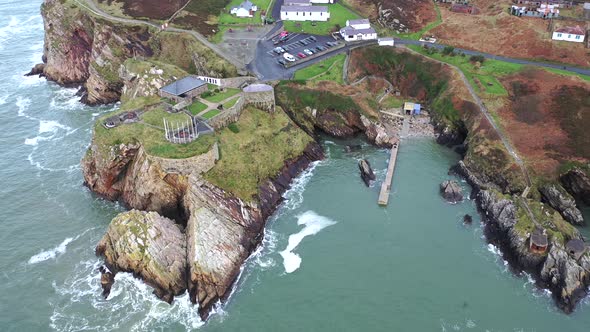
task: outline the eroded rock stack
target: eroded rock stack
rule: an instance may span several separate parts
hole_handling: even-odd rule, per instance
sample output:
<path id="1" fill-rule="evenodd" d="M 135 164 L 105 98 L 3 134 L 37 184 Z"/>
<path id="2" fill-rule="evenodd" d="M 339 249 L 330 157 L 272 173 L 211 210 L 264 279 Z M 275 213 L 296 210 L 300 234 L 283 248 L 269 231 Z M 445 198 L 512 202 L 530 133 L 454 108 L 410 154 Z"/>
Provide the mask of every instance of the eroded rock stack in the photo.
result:
<path id="1" fill-rule="evenodd" d="M 442 195 L 448 202 L 455 203 L 459 202 L 463 200 L 462 188 L 456 181 L 452 180 L 448 180 L 443 182 L 440 186 L 440 191 Z"/>
<path id="2" fill-rule="evenodd" d="M 155 289 L 154 293 L 160 298 L 170 303 L 174 296 L 182 294 L 187 288 L 186 271 L 186 238 L 174 221 L 161 216 L 155 212 L 147 212 L 133 210 L 120 214 L 114 218 L 109 226 L 107 232 L 97 245 L 96 250 L 97 255 L 103 256 L 110 271 L 104 271 L 102 275 L 107 275 L 111 272 L 115 273 L 119 271 L 130 272 L 140 277 Z"/>
<path id="3" fill-rule="evenodd" d="M 366 159 L 363 159 L 359 161 L 358 165 L 361 175 L 362 180 L 363 180 L 367 187 L 370 186 L 371 181 L 374 181 L 376 178 L 370 164 Z"/>

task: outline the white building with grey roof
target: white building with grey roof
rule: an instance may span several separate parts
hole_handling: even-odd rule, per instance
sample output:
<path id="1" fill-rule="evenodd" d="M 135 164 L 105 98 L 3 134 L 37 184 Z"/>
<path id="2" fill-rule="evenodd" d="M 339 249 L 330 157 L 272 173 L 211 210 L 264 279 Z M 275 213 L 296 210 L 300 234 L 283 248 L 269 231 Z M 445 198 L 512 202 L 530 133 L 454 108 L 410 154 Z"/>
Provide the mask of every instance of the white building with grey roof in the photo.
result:
<path id="1" fill-rule="evenodd" d="M 330 14 L 327 6 L 316 6 L 302 5 L 292 6 L 283 5 L 281 8 L 281 20 L 292 21 L 328 21 L 330 17 Z"/>
<path id="2" fill-rule="evenodd" d="M 359 19 L 355 20 L 348 20 L 346 26 L 340 30 L 340 34 L 345 41 L 351 41 L 372 40 L 377 39 L 377 32 L 372 28 L 368 19 Z"/>

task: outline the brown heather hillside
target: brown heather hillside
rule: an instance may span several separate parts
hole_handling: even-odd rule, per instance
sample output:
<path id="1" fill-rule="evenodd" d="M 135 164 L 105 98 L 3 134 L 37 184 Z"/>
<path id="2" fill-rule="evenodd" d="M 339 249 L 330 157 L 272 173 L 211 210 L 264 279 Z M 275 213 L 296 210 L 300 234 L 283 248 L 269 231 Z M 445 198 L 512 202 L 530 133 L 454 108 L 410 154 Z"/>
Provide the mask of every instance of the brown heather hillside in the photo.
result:
<path id="1" fill-rule="evenodd" d="M 98 0 L 99 3 L 111 6 L 122 6 L 123 12 L 126 15 L 133 17 L 159 19 L 168 19 L 185 4 L 187 0 Z"/>
<path id="2" fill-rule="evenodd" d="M 371 18 L 372 21 L 378 22 L 383 26 L 401 32 L 415 32 L 420 30 L 430 23 L 436 20 L 437 15 L 432 0 L 344 0 L 347 3 L 364 16 Z"/>
<path id="3" fill-rule="evenodd" d="M 440 43 L 462 48 L 480 51 L 493 54 L 519 58 L 526 58 L 566 63 L 582 66 L 590 66 L 590 49 L 586 48 L 583 43 L 574 43 L 562 41 L 553 41 L 548 26 L 551 21 L 538 18 L 517 17 L 509 14 L 507 9 L 513 3 L 509 0 L 474 0 L 470 1 L 481 10 L 481 14 L 473 15 L 451 12 L 448 5 L 440 5 L 443 23 L 430 32 L 438 38 Z M 554 20 L 555 27 L 574 25 L 590 26 L 588 23 L 565 20 Z"/>
<path id="4" fill-rule="evenodd" d="M 519 73 L 505 77 L 502 82 L 509 92 L 508 102 L 498 112 L 501 118 L 502 125 L 517 149 L 529 164 L 529 168 L 539 175 L 552 176 L 556 175 L 560 165 L 567 161 L 590 161 L 590 93 L 590 84 L 577 78 L 559 75 L 536 69 L 528 69 Z"/>

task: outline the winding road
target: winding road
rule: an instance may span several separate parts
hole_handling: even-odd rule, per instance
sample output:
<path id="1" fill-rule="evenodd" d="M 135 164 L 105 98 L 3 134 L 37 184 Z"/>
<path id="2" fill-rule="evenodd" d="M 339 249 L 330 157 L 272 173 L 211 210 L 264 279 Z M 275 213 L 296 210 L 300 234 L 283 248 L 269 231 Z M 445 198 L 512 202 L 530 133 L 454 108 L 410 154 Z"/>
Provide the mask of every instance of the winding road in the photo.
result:
<path id="1" fill-rule="evenodd" d="M 90 11 L 96 15 L 112 21 L 135 25 L 146 25 L 160 30 L 161 28 L 160 24 L 153 23 L 148 21 L 126 18 L 117 17 L 109 14 L 100 9 L 93 0 L 73 0 L 82 7 Z M 164 31 L 189 34 L 197 40 L 215 52 L 219 56 L 223 58 L 235 66 L 239 69 L 244 68 L 245 64 L 239 61 L 239 60 L 223 51 L 216 45 L 212 43 L 203 35 L 195 31 L 169 27 Z"/>

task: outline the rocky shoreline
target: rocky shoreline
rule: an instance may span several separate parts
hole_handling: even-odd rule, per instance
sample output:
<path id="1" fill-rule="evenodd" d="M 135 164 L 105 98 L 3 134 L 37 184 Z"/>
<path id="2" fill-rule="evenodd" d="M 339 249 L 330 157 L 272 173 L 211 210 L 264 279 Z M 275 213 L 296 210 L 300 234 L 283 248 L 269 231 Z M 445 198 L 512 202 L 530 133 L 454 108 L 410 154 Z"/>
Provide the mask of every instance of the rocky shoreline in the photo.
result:
<path id="1" fill-rule="evenodd" d="M 195 171 L 189 170 L 181 174 L 166 173 L 156 161 L 144 152 L 140 146 L 123 146 L 118 148 L 119 154 L 115 154 L 105 160 L 97 151 L 89 153 L 83 162 L 85 182 L 93 191 L 112 200 L 120 200 L 132 210 L 121 214 L 112 221 L 107 232 L 96 248 L 96 253 L 104 258 L 107 270 L 103 271 L 103 288 L 107 296 L 115 276 L 118 271 L 131 272 L 154 288 L 154 295 L 167 302 L 188 290 L 192 303 L 199 303 L 199 314 L 205 320 L 213 306 L 227 298 L 244 262 L 261 242 L 265 222 L 283 200 L 282 195 L 289 188 L 291 181 L 315 161 L 323 158 L 321 147 L 313 141 L 299 157 L 287 161 L 279 174 L 261 183 L 257 203 L 248 203 L 207 182 Z M 176 216 L 176 220 L 165 217 Z M 183 210 L 175 212 L 174 207 Z"/>
<path id="2" fill-rule="evenodd" d="M 560 239 L 557 235 L 549 237 L 548 249 L 540 251 L 531 250 L 531 233 L 523 233 L 520 229 L 522 222 L 521 218 L 527 218 L 522 206 L 518 203 L 521 198 L 517 195 L 503 194 L 497 185 L 483 181 L 461 161 L 458 166 L 453 168 L 454 172 L 466 179 L 473 189 L 471 196 L 475 199 L 476 205 L 484 223 L 484 234 L 489 242 L 497 246 L 514 273 L 519 274 L 523 272 L 529 273 L 535 279 L 537 287 L 550 290 L 553 298 L 560 309 L 569 314 L 574 310 L 577 303 L 587 295 L 590 284 L 590 257 L 587 250 L 579 257 L 565 249 L 571 240 L 584 238 L 573 226 L 569 239 Z M 554 213 L 563 214 L 572 208 L 567 204 L 564 210 L 558 210 Z M 549 220 L 543 220 L 542 225 L 549 228 L 554 227 Z M 556 218 L 556 214 L 551 217 Z"/>

